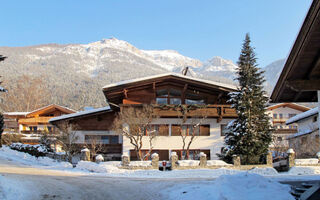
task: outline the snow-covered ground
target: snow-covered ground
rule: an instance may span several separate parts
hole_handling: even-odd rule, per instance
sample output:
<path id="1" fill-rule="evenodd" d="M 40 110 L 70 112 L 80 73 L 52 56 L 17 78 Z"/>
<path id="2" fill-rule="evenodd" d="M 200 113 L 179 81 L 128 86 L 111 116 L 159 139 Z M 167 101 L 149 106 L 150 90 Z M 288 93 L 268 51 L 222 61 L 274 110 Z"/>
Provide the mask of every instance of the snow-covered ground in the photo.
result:
<path id="1" fill-rule="evenodd" d="M 71 164 L 67 162 L 58 162 L 50 158 L 42 157 L 37 158 L 26 153 L 16 151 L 5 146 L 0 149 L 0 158 L 12 161 L 29 166 L 45 169 L 60 170 L 79 174 L 79 172 L 84 175 L 120 177 L 147 178 L 200 178 L 205 179 L 216 178 L 222 175 L 229 175 L 238 174 L 244 171 L 221 167 L 218 169 L 203 169 L 181 170 L 176 170 L 163 172 L 158 170 L 132 170 L 120 169 L 120 161 L 113 161 L 97 163 L 86 161 L 80 161 L 74 169 Z M 255 168 L 247 171 L 249 173 L 253 173 L 268 177 L 287 180 L 286 179 L 291 180 L 294 176 L 300 179 L 303 177 L 307 179 L 318 178 L 320 177 L 320 167 L 312 166 L 308 167 L 298 166 L 292 168 L 289 172 L 279 173 L 273 168 Z M 137 161 L 129 163 L 133 166 L 147 166 L 152 165 L 150 161 L 146 162 Z M 188 161 L 178 161 L 188 167 L 193 164 Z M 222 161 L 207 161 L 220 164 L 226 164 Z M 193 162 L 198 163 L 198 160 Z"/>
<path id="2" fill-rule="evenodd" d="M 164 172 L 157 170 L 131 170 L 119 169 L 120 162 L 103 162 L 99 164 L 82 161 L 74 169 L 69 163 L 61 162 L 57 162 L 49 158 L 36 158 L 25 153 L 12 150 L 7 147 L 3 147 L 0 151 L 0 199 L 40 199 L 44 196 L 54 199 L 58 195 L 66 195 L 65 197 L 69 199 L 85 199 L 95 197 L 95 199 L 105 199 L 106 195 L 112 199 L 157 199 L 225 199 L 229 200 L 236 199 L 290 199 L 289 190 L 288 186 L 279 184 L 278 181 L 316 180 L 320 180 L 320 167 L 295 167 L 286 173 L 278 173 L 272 168 L 256 168 L 244 172 L 239 170 L 235 170 L 226 168 L 214 169 L 180 170 L 168 171 Z M 139 161 L 133 165 L 142 165 Z M 96 183 L 100 183 L 97 189 Z M 130 192 L 122 192 L 130 189 Z"/>
<path id="3" fill-rule="evenodd" d="M 57 162 L 57 161 L 47 157 L 41 157 L 37 158 L 29 154 L 13 150 L 6 146 L 3 146 L 0 150 L 0 158 L 1 158 L 13 161 L 30 166 L 34 166 L 51 169 L 59 169 L 64 170 L 73 168 L 71 163 L 65 162 Z"/>
<path id="4" fill-rule="evenodd" d="M 176 200 L 192 200 L 196 199 L 225 200 L 271 200 L 269 199 L 278 200 L 288 200 L 295 199 L 290 194 L 290 186 L 282 184 L 257 174 L 244 172 L 233 175 L 223 175 L 219 177 L 213 181 L 209 181 L 204 184 L 203 183 L 195 184 L 190 184 L 188 183 L 179 185 L 162 192 L 169 195 L 169 199 Z"/>

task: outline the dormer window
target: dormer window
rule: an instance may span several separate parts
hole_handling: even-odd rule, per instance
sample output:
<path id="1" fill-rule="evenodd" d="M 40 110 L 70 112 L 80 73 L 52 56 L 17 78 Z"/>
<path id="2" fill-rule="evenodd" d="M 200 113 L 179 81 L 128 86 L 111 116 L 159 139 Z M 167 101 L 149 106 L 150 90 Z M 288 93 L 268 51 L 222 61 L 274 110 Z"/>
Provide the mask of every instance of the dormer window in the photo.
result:
<path id="1" fill-rule="evenodd" d="M 186 95 L 185 104 L 192 105 L 203 105 L 205 104 L 205 100 L 197 94 L 193 93 L 187 93 Z"/>

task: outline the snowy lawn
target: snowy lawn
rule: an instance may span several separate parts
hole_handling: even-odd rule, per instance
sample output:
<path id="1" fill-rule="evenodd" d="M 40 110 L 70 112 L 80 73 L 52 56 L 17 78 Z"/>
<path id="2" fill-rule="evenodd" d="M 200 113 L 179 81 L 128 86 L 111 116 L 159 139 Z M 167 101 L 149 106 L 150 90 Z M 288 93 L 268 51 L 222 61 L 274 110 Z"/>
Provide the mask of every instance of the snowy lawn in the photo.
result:
<path id="1" fill-rule="evenodd" d="M 57 162 L 57 161 L 47 157 L 39 157 L 37 158 L 27 153 L 17 151 L 13 150 L 6 146 L 3 146 L 0 150 L 0 157 L 9 160 L 31 166 L 40 166 L 44 168 L 61 169 L 72 169 L 72 164 L 71 164 L 67 162 Z"/>
<path id="2" fill-rule="evenodd" d="M 19 163 L 38 168 L 43 168 L 77 173 L 81 172 L 81 174 L 86 175 L 118 177 L 147 178 L 188 178 L 195 179 L 199 178 L 204 179 L 216 178 L 222 175 L 229 175 L 238 174 L 244 171 L 231 169 L 228 168 L 210 169 L 175 170 L 163 172 L 158 170 L 133 170 L 119 169 L 120 161 L 114 161 L 102 162 L 99 164 L 92 162 L 84 161 L 80 161 L 74 169 L 71 164 L 67 162 L 58 162 L 50 158 L 42 157 L 37 158 L 26 153 L 16 151 L 5 146 L 0 149 L 0 158 L 13 161 Z M 293 167 L 289 172 L 279 173 L 273 168 L 255 168 L 247 171 L 249 173 L 253 173 L 282 180 L 291 180 L 295 178 L 299 179 L 304 178 L 309 179 L 320 178 L 320 167 L 301 167 Z M 149 166 L 151 162 L 132 162 L 131 164 L 136 166 L 141 165 Z M 224 165 L 224 161 L 207 161 L 213 164 L 219 164 Z M 191 166 L 190 162 L 186 162 L 185 164 Z"/>
<path id="3" fill-rule="evenodd" d="M 169 199 L 176 200 L 193 200 L 197 199 L 202 200 L 267 200 L 294 200 L 293 196 L 290 195 L 290 186 L 281 184 L 277 182 L 259 175 L 243 172 L 235 175 L 225 175 L 221 176 L 215 180 L 210 182 L 194 184 L 180 184 L 162 192 L 165 195 L 169 196 Z"/>

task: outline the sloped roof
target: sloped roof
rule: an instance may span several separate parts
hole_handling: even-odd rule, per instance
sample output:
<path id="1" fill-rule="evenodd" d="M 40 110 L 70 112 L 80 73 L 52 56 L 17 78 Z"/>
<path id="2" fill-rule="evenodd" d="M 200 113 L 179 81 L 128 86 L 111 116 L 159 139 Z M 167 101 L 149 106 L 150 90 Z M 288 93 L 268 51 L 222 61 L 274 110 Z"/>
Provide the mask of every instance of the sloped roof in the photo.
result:
<path id="1" fill-rule="evenodd" d="M 93 114 L 95 114 L 103 112 L 110 112 L 113 110 L 108 106 L 104 107 L 102 107 L 100 108 L 87 110 L 74 113 L 70 114 L 68 114 L 52 118 L 49 121 L 49 123 L 55 122 L 63 120 L 76 118 L 85 116 Z"/>
<path id="2" fill-rule="evenodd" d="M 7 112 L 3 113 L 4 115 L 13 116 L 27 116 L 25 115 L 29 114 L 29 112 Z"/>
<path id="3" fill-rule="evenodd" d="M 61 106 L 54 104 L 50 104 L 52 105 L 45 106 L 30 112 L 27 115 L 27 117 L 33 116 L 37 114 L 43 113 L 49 111 L 53 109 L 57 109 L 61 111 L 69 114 L 71 113 L 75 113 L 76 111 L 72 109 L 62 106 Z"/>
<path id="4" fill-rule="evenodd" d="M 317 93 L 316 91 L 320 89 L 320 67 L 319 63 L 320 39 L 320 0 L 313 0 L 313 1 L 307 14 L 300 30 L 288 56 L 285 64 L 278 80 L 274 88 L 271 96 L 272 102 L 313 102 L 317 101 Z"/>
<path id="5" fill-rule="evenodd" d="M 151 76 L 140 78 L 123 81 L 122 81 L 115 83 L 109 84 L 103 87 L 103 89 L 104 91 L 119 88 L 125 87 L 132 84 L 139 84 L 140 82 L 151 81 L 155 79 L 164 78 L 171 78 L 169 77 L 177 78 L 183 80 L 190 81 L 201 84 L 205 84 L 209 86 L 213 86 L 218 87 L 223 90 L 236 90 L 237 88 L 236 86 L 228 84 L 218 82 L 196 78 L 179 74 L 177 73 L 164 73 L 166 74 L 162 74 Z"/>
<path id="6" fill-rule="evenodd" d="M 307 118 L 311 116 L 318 115 L 318 107 L 316 107 L 312 109 L 305 112 L 299 114 L 287 120 L 286 123 L 287 125 L 290 124 L 294 123 L 303 119 Z"/>

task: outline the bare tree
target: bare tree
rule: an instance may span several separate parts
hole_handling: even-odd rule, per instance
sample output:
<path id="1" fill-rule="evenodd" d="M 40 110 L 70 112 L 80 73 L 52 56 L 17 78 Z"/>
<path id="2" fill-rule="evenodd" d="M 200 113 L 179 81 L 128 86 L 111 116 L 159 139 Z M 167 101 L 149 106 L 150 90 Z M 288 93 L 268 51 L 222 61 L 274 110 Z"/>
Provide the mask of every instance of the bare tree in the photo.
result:
<path id="1" fill-rule="evenodd" d="M 182 159 L 189 159 L 190 157 L 190 148 L 192 144 L 200 134 L 200 125 L 203 124 L 204 120 L 207 118 L 207 114 L 206 110 L 198 111 L 200 110 L 197 110 L 202 108 L 202 106 L 198 108 L 197 106 L 191 105 L 179 105 L 180 108 L 178 112 L 178 119 L 179 117 L 181 123 L 178 127 L 180 136 L 181 136 L 182 142 Z M 189 113 L 191 109 L 193 114 L 192 118 L 188 118 Z"/>
<path id="2" fill-rule="evenodd" d="M 73 124 L 72 124 L 67 121 L 63 121 L 56 125 L 58 129 L 56 135 L 56 143 L 57 145 L 61 145 L 63 151 L 64 150 L 65 151 L 67 158 L 67 159 L 71 164 L 72 160 L 72 157 L 78 153 L 79 153 L 80 148 L 78 144 L 76 144 L 76 142 L 78 139 L 77 132 L 76 134 L 77 126 Z"/>
<path id="3" fill-rule="evenodd" d="M 100 138 L 96 138 L 98 137 L 95 135 L 89 136 L 89 138 L 86 142 L 85 140 L 86 145 L 90 150 L 92 159 L 94 159 L 97 154 L 102 151 L 104 147 L 102 142 Z"/>
<path id="4" fill-rule="evenodd" d="M 16 79 L 12 79 L 7 82 L 9 91 L 3 95 L 3 100 L 0 104 L 0 109 L 8 112 L 13 111 L 31 111 L 52 103 L 50 100 L 50 92 L 47 87 L 45 83 L 45 77 L 42 76 L 38 77 L 31 77 L 26 75 L 22 75 Z"/>
<path id="5" fill-rule="evenodd" d="M 143 145 L 143 138 L 148 138 L 149 144 L 149 151 L 146 155 L 150 155 L 153 147 L 152 143 L 156 135 L 156 131 L 151 128 L 151 124 L 155 117 L 153 113 L 153 107 L 148 105 L 138 106 L 134 106 L 123 106 L 118 114 L 114 124 L 114 130 L 119 134 L 129 139 L 130 143 L 133 145 L 139 160 L 143 160 L 145 157 L 142 152 Z"/>
<path id="6" fill-rule="evenodd" d="M 272 137 L 272 141 L 271 143 L 274 154 L 274 155 L 277 159 L 277 157 L 282 157 L 284 153 L 288 150 L 289 147 L 286 144 L 287 141 L 288 143 L 288 140 L 282 140 L 282 136 L 281 139 L 278 137 L 281 137 L 275 134 L 273 134 Z"/>

